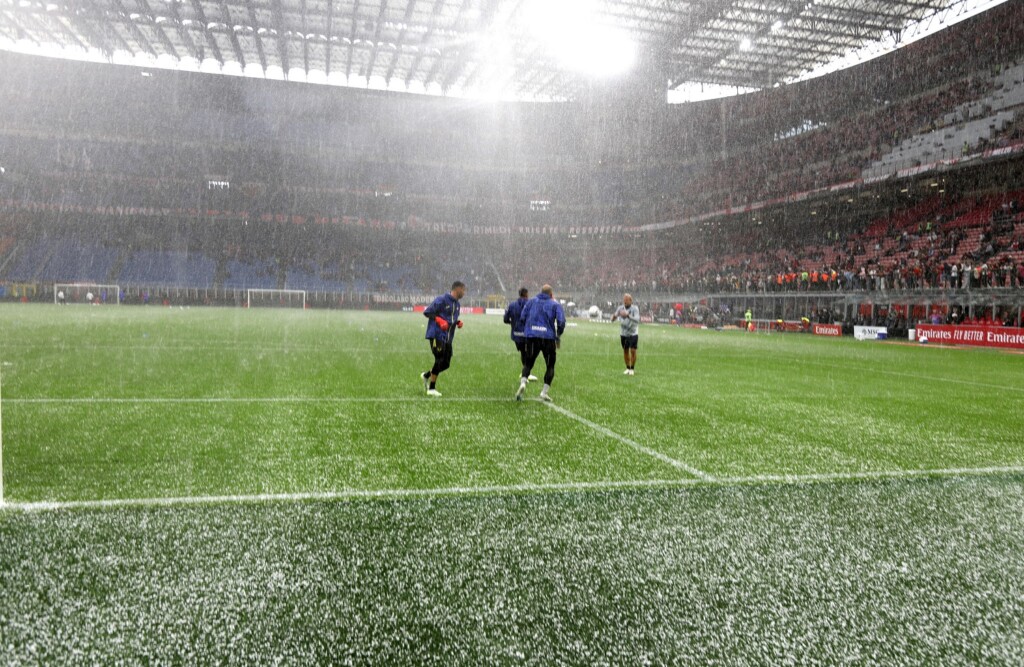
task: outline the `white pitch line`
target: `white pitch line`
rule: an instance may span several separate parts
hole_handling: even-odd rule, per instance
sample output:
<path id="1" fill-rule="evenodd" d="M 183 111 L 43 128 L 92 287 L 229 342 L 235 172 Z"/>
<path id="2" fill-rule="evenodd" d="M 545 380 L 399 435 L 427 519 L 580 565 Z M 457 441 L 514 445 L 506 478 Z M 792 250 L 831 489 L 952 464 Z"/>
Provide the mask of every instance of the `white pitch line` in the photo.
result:
<path id="1" fill-rule="evenodd" d="M 186 404 L 229 403 L 380 403 L 403 402 L 499 402 L 510 403 L 512 399 L 493 397 L 452 397 L 435 400 L 425 396 L 415 397 L 404 396 L 396 397 L 296 397 L 121 397 L 23 398 L 5 399 L 6 403 L 23 404 L 98 404 L 102 403 L 121 404 Z"/>
<path id="2" fill-rule="evenodd" d="M 783 484 L 800 485 L 885 479 L 903 480 L 926 477 L 980 477 L 1011 474 L 1024 474 L 1024 466 L 820 473 L 784 475 L 754 475 L 712 479 L 644 480 L 505 485 L 472 487 L 461 486 L 430 489 L 400 489 L 356 490 L 271 494 L 168 497 L 67 501 L 9 502 L 0 508 L 13 511 L 36 512 L 58 510 L 232 504 L 286 501 L 314 501 L 372 499 L 394 499 L 423 497 L 497 495 L 509 493 L 576 491 L 593 491 L 690 487 L 704 487 Z"/>
<path id="3" fill-rule="evenodd" d="M 553 403 L 545 402 L 545 406 L 590 428 L 599 433 L 626 445 L 638 451 L 674 467 L 685 471 L 704 481 L 715 481 L 715 477 L 694 467 L 648 447 L 644 446 L 609 429 L 572 412 Z"/>
<path id="4" fill-rule="evenodd" d="M 788 474 L 767 474 L 732 477 L 721 477 L 716 481 L 724 485 L 737 484 L 804 483 L 882 479 L 906 479 L 923 477 L 976 476 L 1007 474 L 1024 474 L 1024 466 L 996 466 L 994 467 L 965 468 L 919 469 L 920 470 L 909 469 L 886 471 L 876 471 Z"/>
<path id="5" fill-rule="evenodd" d="M 459 486 L 430 489 L 401 489 L 353 490 L 272 494 L 192 496 L 64 501 L 10 502 L 4 508 L 30 512 L 51 510 L 194 505 L 288 501 L 306 501 L 447 496 L 494 495 L 529 492 L 546 492 L 675 487 L 700 484 L 700 480 L 692 479 L 676 480 L 641 480 L 531 484 L 503 485 L 472 487 Z"/>

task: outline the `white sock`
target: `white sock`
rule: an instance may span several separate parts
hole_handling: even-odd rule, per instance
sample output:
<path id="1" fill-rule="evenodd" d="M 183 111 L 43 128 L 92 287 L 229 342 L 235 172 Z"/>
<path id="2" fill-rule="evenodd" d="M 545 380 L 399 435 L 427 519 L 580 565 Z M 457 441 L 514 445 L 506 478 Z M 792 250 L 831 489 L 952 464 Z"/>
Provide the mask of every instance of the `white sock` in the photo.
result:
<path id="1" fill-rule="evenodd" d="M 546 394 L 547 394 L 550 388 L 550 385 L 548 384 L 544 384 L 541 393 Z"/>

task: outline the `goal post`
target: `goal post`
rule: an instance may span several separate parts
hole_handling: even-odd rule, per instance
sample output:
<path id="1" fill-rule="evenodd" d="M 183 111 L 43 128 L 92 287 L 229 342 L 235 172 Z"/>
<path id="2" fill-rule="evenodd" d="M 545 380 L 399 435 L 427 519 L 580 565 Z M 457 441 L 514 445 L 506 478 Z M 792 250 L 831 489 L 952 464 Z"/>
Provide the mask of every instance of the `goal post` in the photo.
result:
<path id="1" fill-rule="evenodd" d="M 119 285 L 113 284 L 69 283 L 54 283 L 53 295 L 55 304 L 60 305 L 82 304 L 105 305 L 121 305 L 121 293 Z"/>
<path id="2" fill-rule="evenodd" d="M 246 290 L 246 308 L 260 307 L 293 308 L 305 309 L 307 292 L 303 290 L 273 289 L 258 289 L 252 288 Z"/>

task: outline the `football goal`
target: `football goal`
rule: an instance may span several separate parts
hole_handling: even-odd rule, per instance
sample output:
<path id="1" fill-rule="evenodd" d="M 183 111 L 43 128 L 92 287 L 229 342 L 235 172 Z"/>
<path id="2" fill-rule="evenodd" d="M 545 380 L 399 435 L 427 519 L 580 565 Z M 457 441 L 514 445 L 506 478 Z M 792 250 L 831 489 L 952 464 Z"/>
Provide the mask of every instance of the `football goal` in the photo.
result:
<path id="1" fill-rule="evenodd" d="M 294 308 L 304 309 L 306 305 L 306 291 L 302 290 L 270 289 L 246 289 L 246 307 L 250 308 L 261 307 Z"/>
<path id="2" fill-rule="evenodd" d="M 54 296 L 54 303 L 58 305 L 82 304 L 105 305 L 121 305 L 121 294 L 119 285 L 111 284 L 63 283 L 55 283 L 53 292 Z"/>

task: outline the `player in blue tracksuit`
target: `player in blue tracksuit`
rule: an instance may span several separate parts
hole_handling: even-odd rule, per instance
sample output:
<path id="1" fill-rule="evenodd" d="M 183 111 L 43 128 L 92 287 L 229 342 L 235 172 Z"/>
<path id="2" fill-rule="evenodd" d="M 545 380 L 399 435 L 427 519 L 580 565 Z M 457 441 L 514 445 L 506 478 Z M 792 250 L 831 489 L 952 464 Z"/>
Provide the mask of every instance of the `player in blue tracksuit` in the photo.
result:
<path id="1" fill-rule="evenodd" d="M 544 285 L 540 294 L 527 302 L 519 316 L 519 327 L 524 333 L 527 343 L 527 353 L 520 380 L 520 385 L 516 393 L 516 400 L 522 400 L 530 374 L 538 356 L 543 354 L 546 366 L 543 389 L 540 394 L 541 400 L 552 401 L 548 394 L 554 376 L 557 350 L 560 345 L 560 338 L 566 326 L 563 308 L 553 297 L 551 285 Z"/>
<path id="2" fill-rule="evenodd" d="M 456 330 L 464 327 L 460 317 L 460 301 L 465 294 L 465 284 L 457 280 L 452 285 L 450 292 L 438 297 L 425 309 L 424 314 L 428 321 L 426 338 L 430 343 L 432 353 L 434 357 L 434 363 L 431 369 L 421 374 L 427 395 L 433 397 L 441 397 L 436 388 L 438 375 L 450 367 L 452 355 L 452 345 Z"/>
<path id="3" fill-rule="evenodd" d="M 519 328 L 519 318 L 523 309 L 528 301 L 529 297 L 528 288 L 522 287 L 519 291 L 519 297 L 515 302 L 510 302 L 505 311 L 503 321 L 510 326 L 511 334 L 511 338 L 520 354 L 521 360 L 521 365 L 526 365 L 527 358 L 526 349 L 526 338 L 521 328 Z M 530 375 L 527 379 L 532 382 L 537 380 L 536 376 Z"/>

